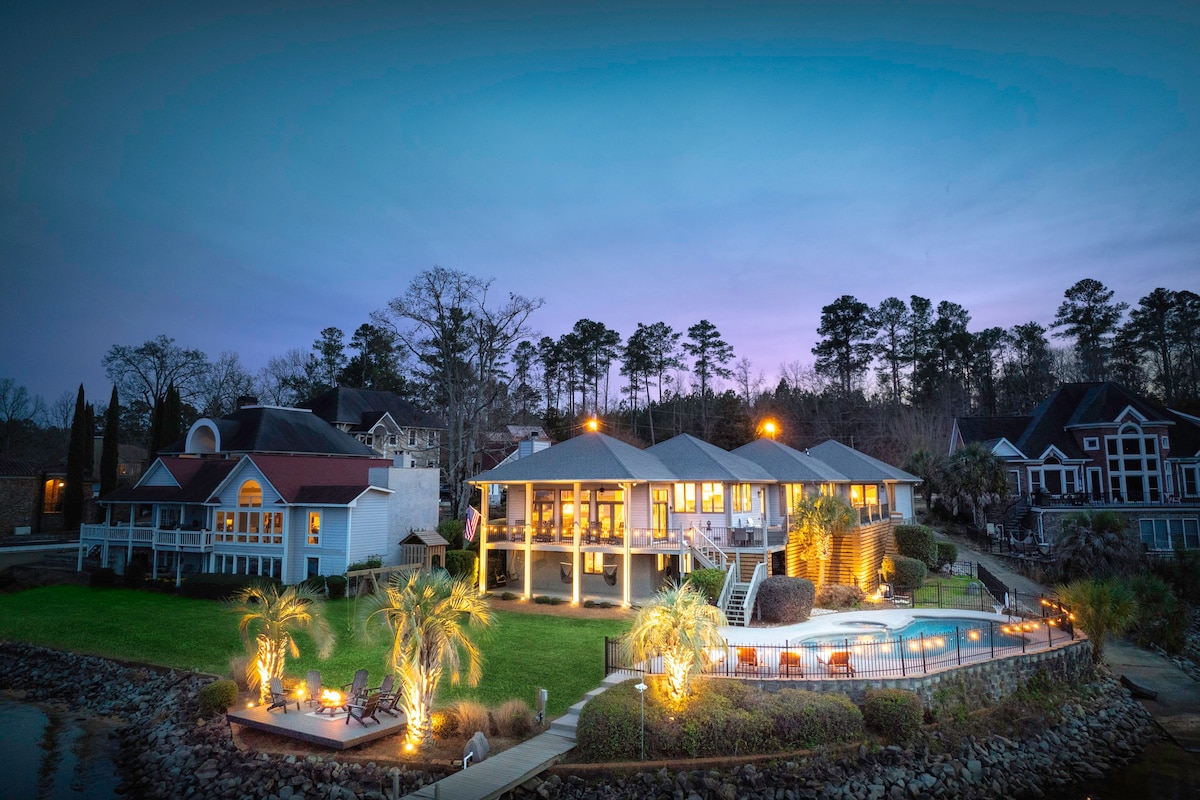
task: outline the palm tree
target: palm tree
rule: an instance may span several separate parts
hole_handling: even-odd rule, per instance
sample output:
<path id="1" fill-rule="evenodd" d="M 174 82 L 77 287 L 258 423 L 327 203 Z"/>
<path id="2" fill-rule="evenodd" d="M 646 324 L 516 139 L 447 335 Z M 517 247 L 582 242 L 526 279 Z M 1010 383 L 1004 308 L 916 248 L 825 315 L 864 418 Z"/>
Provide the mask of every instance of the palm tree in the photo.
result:
<path id="1" fill-rule="evenodd" d="M 1062 579 L 1068 582 L 1079 576 L 1105 578 L 1126 573 L 1137 560 L 1139 543 L 1132 534 L 1129 524 L 1122 516 L 1111 510 L 1075 512 L 1066 516 L 1056 542 L 1057 566 Z"/>
<path id="2" fill-rule="evenodd" d="M 981 442 L 972 442 L 954 453 L 948 459 L 942 484 L 942 497 L 950 506 L 953 514 L 957 515 L 961 509 L 971 510 L 973 523 L 981 529 L 983 525 L 983 512 L 989 504 L 998 500 L 1008 492 L 1007 477 L 1004 462 Z"/>
<path id="3" fill-rule="evenodd" d="M 473 582 L 451 577 L 447 572 L 418 570 L 410 573 L 406 579 L 395 575 L 383 593 L 372 596 L 361 613 L 361 625 L 368 630 L 373 621 L 384 624 L 393 640 L 389 653 L 390 668 L 400 684 L 400 704 L 407 717 L 407 742 L 417 747 L 433 742 L 432 713 L 436 690 L 444 673 L 448 673 L 452 684 L 458 685 L 462 678 L 462 653 L 466 654 L 467 664 L 466 677 L 468 685 L 475 686 L 482 675 L 481 653 L 468 630 L 484 630 L 492 624 L 494 616 L 485 597 L 479 595 Z"/>
<path id="4" fill-rule="evenodd" d="M 932 495 L 940 491 L 940 482 L 945 470 L 946 460 L 944 456 L 922 448 L 912 454 L 904 466 L 905 470 L 915 475 L 921 479 L 919 489 L 925 501 L 925 507 L 927 511 L 932 510 Z"/>
<path id="5" fill-rule="evenodd" d="M 1079 579 L 1066 586 L 1057 587 L 1056 591 L 1061 601 L 1070 607 L 1076 621 L 1091 639 L 1093 664 L 1103 661 L 1103 647 L 1107 635 L 1120 635 L 1137 617 L 1137 602 L 1134 593 L 1125 583 L 1112 580 L 1103 581 L 1091 579 Z"/>
<path id="6" fill-rule="evenodd" d="M 249 650 L 252 633 L 256 655 L 247 668 L 247 682 L 251 687 L 258 685 L 260 693 L 260 702 L 266 702 L 269 696 L 269 682 L 271 678 L 282 678 L 287 655 L 298 657 L 300 653 L 292 634 L 298 630 L 307 630 L 318 647 L 318 656 L 324 660 L 333 649 L 334 637 L 324 616 L 320 597 L 316 591 L 302 584 L 282 589 L 273 584 L 253 584 L 239 591 L 234 596 L 238 611 L 243 612 L 238 626 L 244 642 Z"/>
<path id="7" fill-rule="evenodd" d="M 857 510 L 844 498 L 838 495 L 804 495 L 796 504 L 793 511 L 793 530 L 800 535 L 806 560 L 815 559 L 818 563 L 817 590 L 825 584 L 826 568 L 832 556 L 832 537 L 834 532 L 850 525 L 857 520 Z"/>
<path id="8" fill-rule="evenodd" d="M 631 629 L 623 641 L 626 653 L 634 663 L 662 655 L 669 700 L 678 706 L 690 693 L 691 680 L 709 663 L 708 648 L 724 648 L 726 643 L 719 630 L 727 621 L 723 612 L 715 606 L 709 604 L 704 594 L 689 585 L 677 584 L 660 592 L 634 615 Z"/>

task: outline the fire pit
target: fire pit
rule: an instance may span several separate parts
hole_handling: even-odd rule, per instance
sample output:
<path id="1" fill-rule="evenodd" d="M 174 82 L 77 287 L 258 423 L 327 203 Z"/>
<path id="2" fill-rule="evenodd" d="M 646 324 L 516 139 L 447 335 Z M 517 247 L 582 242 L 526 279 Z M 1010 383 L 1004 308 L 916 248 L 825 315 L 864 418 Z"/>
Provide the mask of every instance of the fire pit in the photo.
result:
<path id="1" fill-rule="evenodd" d="M 328 689 L 323 689 L 318 698 L 318 706 L 315 713 L 321 713 L 328 710 L 332 713 L 341 710 L 344 705 L 344 697 L 340 692 Z"/>

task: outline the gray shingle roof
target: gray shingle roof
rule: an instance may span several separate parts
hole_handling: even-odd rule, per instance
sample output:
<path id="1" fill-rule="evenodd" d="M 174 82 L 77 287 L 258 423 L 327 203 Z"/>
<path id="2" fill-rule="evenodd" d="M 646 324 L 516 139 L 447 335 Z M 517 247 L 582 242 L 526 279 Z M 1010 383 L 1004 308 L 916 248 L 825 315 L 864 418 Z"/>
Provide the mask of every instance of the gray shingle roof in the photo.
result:
<path id="1" fill-rule="evenodd" d="M 808 449 L 811 455 L 844 475 L 853 482 L 896 481 L 919 483 L 921 478 L 860 452 L 834 440 L 829 440 Z"/>
<path id="2" fill-rule="evenodd" d="M 398 425 L 446 430 L 446 423 L 437 416 L 424 411 L 392 392 L 336 387 L 313 399 L 307 406 L 315 414 L 331 423 L 353 426 L 352 430 L 367 429 L 387 412 Z"/>
<path id="3" fill-rule="evenodd" d="M 221 453 L 301 453 L 306 454 L 378 456 L 373 450 L 330 424 L 310 411 L 300 409 L 256 406 L 242 408 L 231 414 L 214 421 L 220 433 Z M 185 441 L 181 440 L 160 451 L 165 454 L 183 453 Z"/>
<path id="4" fill-rule="evenodd" d="M 810 455 L 770 439 L 762 438 L 735 449 L 733 453 L 756 463 L 765 469 L 775 480 L 785 483 L 811 483 L 844 482 L 851 480 L 826 463 Z"/>
<path id="5" fill-rule="evenodd" d="M 594 432 L 583 434 L 528 456 L 481 473 L 472 479 L 471 483 L 481 483 L 605 481 L 633 480 L 640 481 L 675 481 L 675 475 L 658 459 L 649 453 L 601 433 Z"/>
<path id="6" fill-rule="evenodd" d="M 679 479 L 699 481 L 752 482 L 772 481 L 773 477 L 766 469 L 752 461 L 686 434 L 681 434 L 647 449 L 646 453 L 654 455 Z"/>

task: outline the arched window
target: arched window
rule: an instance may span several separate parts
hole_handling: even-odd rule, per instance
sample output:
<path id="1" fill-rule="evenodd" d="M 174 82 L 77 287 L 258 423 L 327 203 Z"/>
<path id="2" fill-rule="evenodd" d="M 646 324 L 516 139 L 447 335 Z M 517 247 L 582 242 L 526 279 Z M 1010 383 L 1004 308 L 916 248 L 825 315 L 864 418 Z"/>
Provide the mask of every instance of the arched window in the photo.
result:
<path id="1" fill-rule="evenodd" d="M 1127 423 L 1121 426 L 1116 436 L 1106 437 L 1106 449 L 1110 488 L 1113 500 L 1140 502 L 1146 501 L 1157 502 L 1160 498 L 1160 465 L 1156 435 L 1144 433 L 1143 429 L 1133 423 Z"/>
<path id="2" fill-rule="evenodd" d="M 239 491 L 238 502 L 238 507 L 262 507 L 262 490 L 260 485 L 257 481 L 249 480 L 242 484 Z"/>

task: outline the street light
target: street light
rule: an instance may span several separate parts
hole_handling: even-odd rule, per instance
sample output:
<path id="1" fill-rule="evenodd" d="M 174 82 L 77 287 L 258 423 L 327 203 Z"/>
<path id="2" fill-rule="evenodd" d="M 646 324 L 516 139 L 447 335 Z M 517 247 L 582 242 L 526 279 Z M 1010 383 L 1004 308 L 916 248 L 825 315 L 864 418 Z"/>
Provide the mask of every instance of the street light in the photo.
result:
<path id="1" fill-rule="evenodd" d="M 644 694 L 648 686 L 641 680 L 634 688 L 639 692 L 641 703 L 641 719 L 640 742 L 641 760 L 645 759 L 644 736 Z"/>

